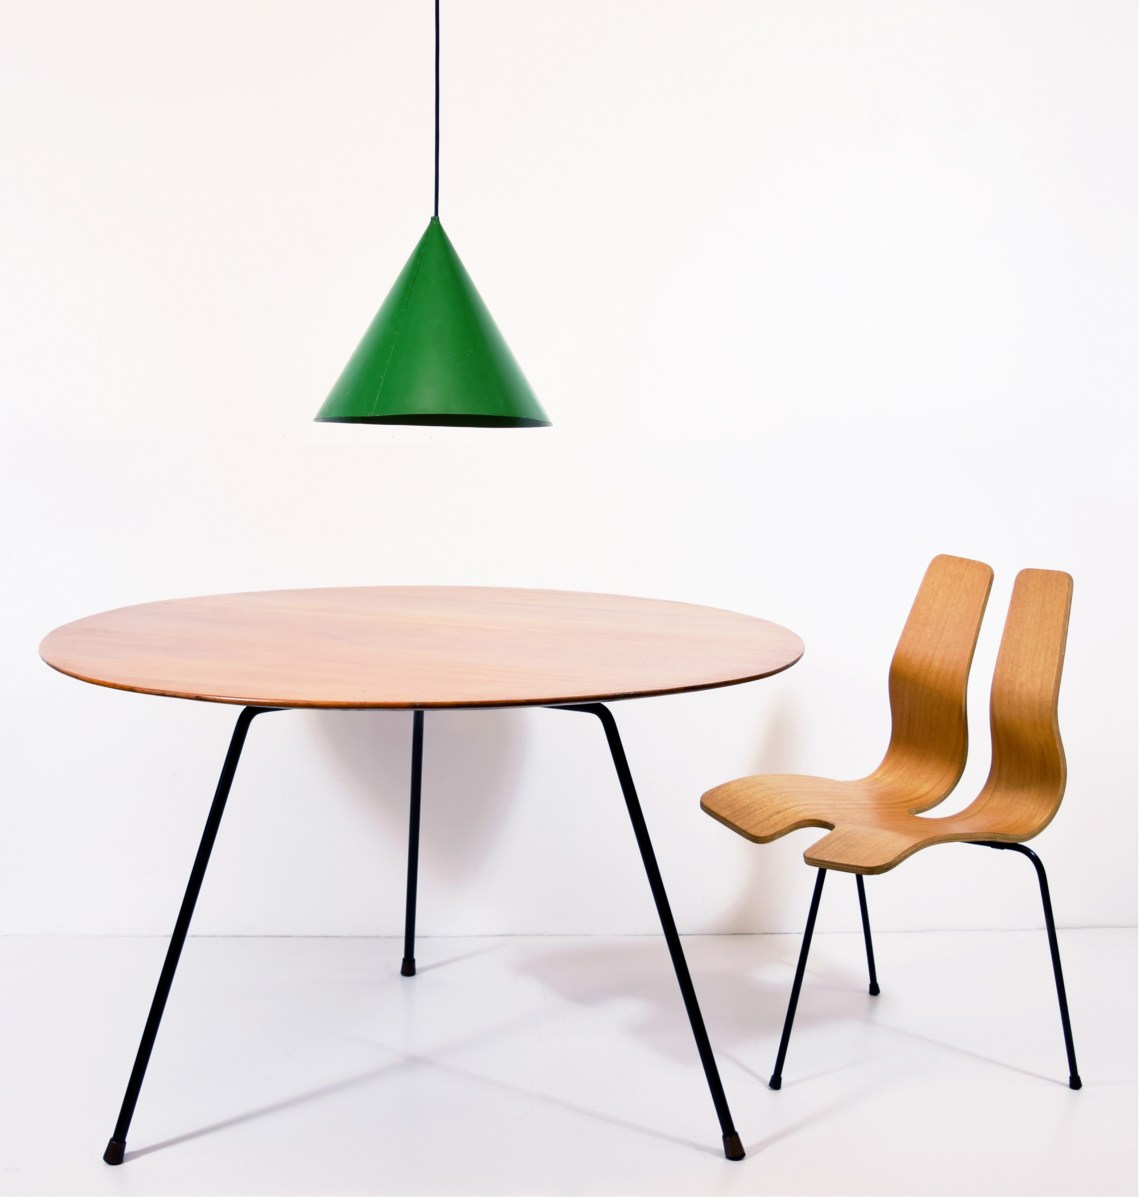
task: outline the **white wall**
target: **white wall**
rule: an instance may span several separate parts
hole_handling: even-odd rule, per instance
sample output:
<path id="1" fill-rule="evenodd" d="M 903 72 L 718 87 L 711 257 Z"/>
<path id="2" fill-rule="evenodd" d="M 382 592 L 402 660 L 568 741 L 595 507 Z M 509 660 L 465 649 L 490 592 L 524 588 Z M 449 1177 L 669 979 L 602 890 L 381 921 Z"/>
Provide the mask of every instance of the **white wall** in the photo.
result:
<path id="1" fill-rule="evenodd" d="M 886 741 L 886 665 L 926 561 L 941 550 L 990 561 L 998 576 L 973 678 L 975 749 L 959 803 L 985 778 L 987 685 L 1013 574 L 1024 565 L 1066 568 L 1077 581 L 1061 713 L 1071 768 L 1066 807 L 1036 844 L 1050 868 L 1061 923 L 1124 924 L 1136 918 L 1135 10 L 1123 0 L 785 3 L 446 0 L 442 220 L 556 425 L 533 433 L 321 426 L 311 418 L 428 220 L 431 195 L 431 16 L 428 2 L 0 3 L 0 394 L 2 398 L 4 818 L 0 847 L 0 931 L 164 932 L 170 929 L 235 711 L 84 687 L 38 662 L 37 641 L 55 625 L 104 608 L 183 594 L 325 584 L 456 583 L 578 588 L 684 599 L 765 615 L 801 633 L 808 655 L 783 677 L 726 691 L 619 705 L 617 712 L 681 926 L 691 931 L 799 929 L 812 877 L 799 856 L 813 833 L 754 848 L 698 813 L 703 788 L 751 770 L 854 774 L 873 767 Z M 420 929 L 425 932 L 651 931 L 656 923 L 599 729 L 585 717 L 546 712 L 431 715 L 428 722 Z M 410 716 L 281 714 L 255 724 L 194 927 L 201 932 L 390 933 L 400 930 Z M 881 928 L 1025 926 L 1040 920 L 1030 869 L 1007 856 L 949 846 L 869 884 Z M 853 926 L 853 884 L 837 879 L 823 908 L 826 927 Z"/>

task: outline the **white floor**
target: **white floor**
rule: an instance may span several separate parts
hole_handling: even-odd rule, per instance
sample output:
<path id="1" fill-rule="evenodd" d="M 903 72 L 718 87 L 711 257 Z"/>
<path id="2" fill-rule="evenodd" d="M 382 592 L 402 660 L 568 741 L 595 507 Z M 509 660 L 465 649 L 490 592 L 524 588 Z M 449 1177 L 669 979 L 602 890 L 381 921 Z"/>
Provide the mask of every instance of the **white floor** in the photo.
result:
<path id="1" fill-rule="evenodd" d="M 1136 935 L 1134 929 L 1061 931 L 1083 1091 L 1071 1092 L 1044 933 L 880 933 L 876 943 L 882 995 L 868 996 L 859 936 L 817 936 L 781 1091 L 766 1088 L 798 947 L 796 937 L 687 937 L 687 953 L 747 1159 L 728 1163 L 663 942 L 658 938 L 422 939 L 416 979 L 399 977 L 400 943 L 389 939 L 192 939 L 188 944 L 131 1131 L 127 1162 L 115 1169 L 101 1163 L 166 942 L 156 939 L 0 939 L 0 1193 L 112 1195 L 250 1194 L 1136 1194 Z"/>

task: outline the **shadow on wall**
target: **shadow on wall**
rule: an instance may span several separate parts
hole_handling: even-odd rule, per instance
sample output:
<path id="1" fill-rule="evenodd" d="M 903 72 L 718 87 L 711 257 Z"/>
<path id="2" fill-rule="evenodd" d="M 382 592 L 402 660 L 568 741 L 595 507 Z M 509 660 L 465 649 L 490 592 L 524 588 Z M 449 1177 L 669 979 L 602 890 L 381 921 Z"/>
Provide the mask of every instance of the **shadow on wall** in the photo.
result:
<path id="1" fill-rule="evenodd" d="M 742 884 L 722 910 L 717 919 L 717 927 L 732 932 L 772 931 L 770 925 L 771 913 L 777 901 L 783 897 L 784 886 L 777 860 L 762 861 L 760 857 L 766 847 L 752 844 L 726 827 L 715 822 L 719 833 L 746 848 L 752 868 L 745 870 Z M 760 728 L 749 763 L 750 774 L 780 773 L 779 765 L 797 760 L 800 741 L 801 723 L 796 716 L 791 697 L 784 697 L 784 702 L 772 711 Z M 709 782 L 708 788 L 730 780 L 725 778 Z M 702 813 L 704 820 L 713 820 Z"/>
<path id="2" fill-rule="evenodd" d="M 750 773 L 786 773 L 784 764 L 798 759 L 801 742 L 801 725 L 794 710 L 794 698 L 789 694 L 784 694 L 778 706 L 773 708 L 762 725 L 755 742 L 749 766 Z"/>
<path id="3" fill-rule="evenodd" d="M 512 805 L 525 751 L 525 712 L 501 709 L 490 711 L 429 711 L 425 714 L 420 849 L 420 870 L 438 871 L 454 882 L 476 871 Z M 341 789 L 350 801 L 360 801 L 395 843 L 406 846 L 409 807 L 412 725 L 411 712 L 314 712 L 310 717 L 317 749 L 345 784 Z"/>

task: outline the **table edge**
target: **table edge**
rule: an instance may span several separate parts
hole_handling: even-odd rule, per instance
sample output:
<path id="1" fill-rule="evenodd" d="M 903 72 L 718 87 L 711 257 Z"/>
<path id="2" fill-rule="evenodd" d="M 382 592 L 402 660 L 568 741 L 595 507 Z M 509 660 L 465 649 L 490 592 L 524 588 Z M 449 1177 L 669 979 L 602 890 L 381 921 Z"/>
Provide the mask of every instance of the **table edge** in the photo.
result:
<path id="1" fill-rule="evenodd" d="M 799 642 L 799 652 L 795 657 L 776 668 L 727 680 L 656 689 L 535 698 L 460 702 L 386 702 L 364 703 L 348 701 L 276 700 L 256 699 L 126 685 L 98 679 L 64 669 L 40 655 L 41 661 L 61 675 L 106 689 L 167 698 L 242 707 L 260 707 L 284 710 L 345 711 L 485 710 L 538 707 L 555 707 L 573 704 L 621 702 L 625 700 L 684 694 L 741 685 L 780 674 L 799 662 L 805 652 L 805 645 L 797 635 L 792 633 Z"/>

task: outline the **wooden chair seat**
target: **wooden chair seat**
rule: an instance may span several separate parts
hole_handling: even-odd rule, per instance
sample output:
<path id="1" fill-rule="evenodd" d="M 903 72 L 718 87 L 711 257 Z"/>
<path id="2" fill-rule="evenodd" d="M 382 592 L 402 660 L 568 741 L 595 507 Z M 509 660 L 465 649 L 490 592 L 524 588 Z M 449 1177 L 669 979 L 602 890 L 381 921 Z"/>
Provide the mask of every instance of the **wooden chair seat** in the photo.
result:
<path id="1" fill-rule="evenodd" d="M 940 843 L 971 841 L 1025 841 L 1041 830 L 1032 820 L 1010 820 L 1003 807 L 978 810 L 979 800 L 963 812 L 944 816 L 922 815 L 908 810 L 911 800 L 903 788 L 872 777 L 860 780 L 842 781 L 806 775 L 767 775 L 737 780 L 707 792 L 700 803 L 704 811 L 755 843 L 767 843 L 798 829 L 817 827 L 833 830 L 805 850 L 803 859 L 811 866 L 863 874 L 882 874 L 919 850 Z"/>
<path id="2" fill-rule="evenodd" d="M 880 828 L 896 831 L 923 829 L 932 822 L 910 812 L 913 796 L 903 785 L 874 777 L 847 781 L 807 775 L 765 775 L 738 779 L 710 790 L 701 799 L 702 810 L 749 840 L 763 845 L 798 829 L 814 827 L 836 830 Z M 943 798 L 937 794 L 930 804 L 928 796 L 922 797 L 923 809 Z M 806 851 L 806 861 L 812 862 L 816 845 Z M 840 866 L 834 868 L 856 870 L 856 865 Z"/>
<path id="3" fill-rule="evenodd" d="M 831 828 L 848 823 L 858 823 L 881 812 L 908 813 L 911 796 L 904 786 L 871 776 L 863 779 L 847 781 L 809 775 L 774 774 L 741 778 L 711 789 L 700 799 L 703 810 L 747 839 L 760 844 L 767 843 L 795 830 L 811 827 Z"/>

